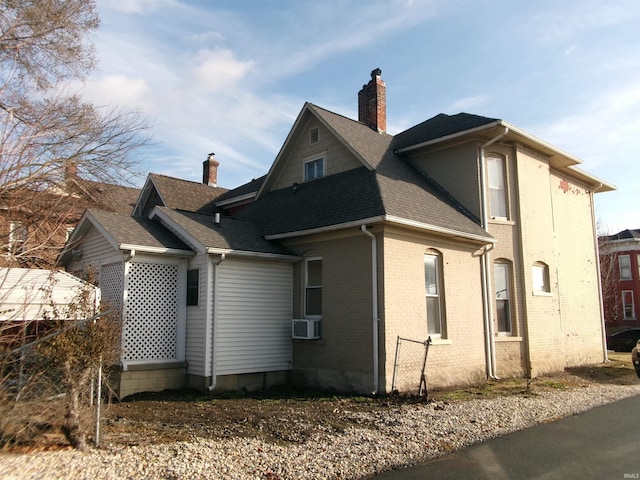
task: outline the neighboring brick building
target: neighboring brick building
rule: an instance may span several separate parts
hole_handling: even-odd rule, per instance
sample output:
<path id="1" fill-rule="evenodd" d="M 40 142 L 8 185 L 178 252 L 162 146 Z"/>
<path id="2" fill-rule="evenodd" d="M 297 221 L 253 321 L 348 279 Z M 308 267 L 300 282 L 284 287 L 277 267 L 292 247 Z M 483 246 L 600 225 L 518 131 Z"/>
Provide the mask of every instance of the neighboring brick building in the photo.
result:
<path id="1" fill-rule="evenodd" d="M 386 87 L 377 68 L 359 94 L 359 122 L 306 102 L 266 176 L 230 191 L 217 190 L 217 162 L 205 161 L 204 185 L 150 174 L 132 217 L 88 210 L 70 241 L 78 253 L 76 259 L 69 249 L 60 261 L 73 271 L 92 266 L 101 269 L 102 294 L 124 308 L 126 319 L 120 385 L 123 396 L 144 389 L 189 386 L 201 389 L 255 388 L 288 381 L 305 386 L 374 393 L 418 389 L 420 366 L 410 378 L 396 378 L 398 336 L 419 343 L 431 338 L 426 369 L 428 384 L 435 387 L 475 382 L 488 377 L 535 376 L 572 366 L 599 362 L 606 359 L 593 209 L 594 194 L 614 187 L 576 168 L 580 160 L 503 121 L 469 114 L 438 115 L 394 136 L 386 134 Z M 425 349 L 413 358 L 418 366 Z"/>
<path id="2" fill-rule="evenodd" d="M 75 173 L 75 169 L 71 169 L 66 174 L 64 182 L 58 187 L 45 190 L 32 190 L 18 186 L 13 188 L 3 188 L 0 198 L 0 267 L 50 268 L 55 266 L 57 259 L 70 233 L 74 229 L 86 208 L 97 208 L 130 215 L 140 193 L 140 189 L 81 179 Z"/>
<path id="3" fill-rule="evenodd" d="M 621 327 L 640 327 L 640 308 L 638 304 L 640 300 L 640 229 L 631 230 L 627 229 L 612 235 L 599 237 L 600 247 L 601 279 L 603 294 L 603 302 L 605 321 L 607 328 L 614 329 Z"/>

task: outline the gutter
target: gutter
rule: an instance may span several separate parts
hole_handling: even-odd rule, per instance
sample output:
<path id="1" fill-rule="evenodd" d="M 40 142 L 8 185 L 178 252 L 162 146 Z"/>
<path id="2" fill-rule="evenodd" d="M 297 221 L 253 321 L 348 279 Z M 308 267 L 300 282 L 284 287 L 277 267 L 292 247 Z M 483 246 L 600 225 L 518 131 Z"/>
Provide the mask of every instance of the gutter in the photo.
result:
<path id="1" fill-rule="evenodd" d="M 214 301 L 213 310 L 213 316 L 209 316 L 209 317 L 213 323 L 212 328 L 212 340 L 210 352 L 211 352 L 211 383 L 208 389 L 211 393 L 216 387 L 217 383 L 217 377 L 215 371 L 215 351 L 217 334 L 216 329 L 217 331 L 218 296 L 217 292 L 218 286 L 218 276 L 219 266 L 226 258 L 226 254 L 222 253 L 219 260 L 216 262 L 210 261 L 213 268 L 213 303 Z"/>
<path id="2" fill-rule="evenodd" d="M 376 396 L 379 392 L 379 332 L 378 292 L 377 267 L 377 240 L 375 235 L 368 231 L 366 225 L 361 225 L 360 229 L 363 234 L 371 238 L 371 256 L 372 278 L 372 326 L 373 348 L 373 389 L 372 394 Z"/>
<path id="3" fill-rule="evenodd" d="M 487 374 L 489 378 L 497 379 L 496 365 L 495 338 L 493 326 L 494 321 L 492 305 L 492 296 L 491 283 L 492 277 L 490 271 L 491 264 L 490 257 L 490 252 L 495 244 L 492 244 L 490 248 L 485 248 L 481 256 L 482 291 L 484 310 L 485 341 L 487 368 Z M 488 232 L 488 203 L 486 191 L 485 170 L 485 159 L 484 155 L 485 149 L 505 136 L 509 133 L 509 128 L 505 126 L 503 132 L 487 142 L 480 147 L 480 157 L 479 161 L 480 171 L 481 212 L 483 229 Z"/>

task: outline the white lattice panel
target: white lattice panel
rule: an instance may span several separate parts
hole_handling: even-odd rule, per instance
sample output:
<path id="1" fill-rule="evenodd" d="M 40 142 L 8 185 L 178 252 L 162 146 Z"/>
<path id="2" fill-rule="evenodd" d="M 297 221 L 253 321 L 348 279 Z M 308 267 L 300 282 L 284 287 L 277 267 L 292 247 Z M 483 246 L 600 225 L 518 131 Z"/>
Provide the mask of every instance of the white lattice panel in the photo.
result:
<path id="1" fill-rule="evenodd" d="M 135 263 L 130 265 L 128 283 L 128 294 L 124 330 L 124 350 L 123 355 L 126 360 L 148 360 L 171 359 L 176 358 L 176 333 L 179 271 L 177 265 Z"/>
<path id="2" fill-rule="evenodd" d="M 115 309 L 119 311 L 122 307 L 123 291 L 124 265 L 123 263 L 115 263 L 111 264 L 105 265 L 101 268 L 100 278 L 101 298 L 103 303 L 107 304 L 111 308 Z"/>

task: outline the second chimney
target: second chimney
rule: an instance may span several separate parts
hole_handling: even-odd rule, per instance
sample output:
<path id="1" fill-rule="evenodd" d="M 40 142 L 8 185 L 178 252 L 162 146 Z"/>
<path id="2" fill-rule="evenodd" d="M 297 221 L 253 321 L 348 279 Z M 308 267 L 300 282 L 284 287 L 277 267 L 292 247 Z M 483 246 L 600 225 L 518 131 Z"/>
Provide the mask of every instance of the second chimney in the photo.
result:
<path id="1" fill-rule="evenodd" d="M 214 153 L 210 153 L 207 158 L 203 163 L 203 184 L 208 185 L 213 187 L 217 187 L 217 171 L 219 163 L 214 157 Z"/>
<path id="2" fill-rule="evenodd" d="M 381 79 L 381 68 L 376 68 L 371 73 L 371 79 L 358 93 L 358 120 L 376 131 L 380 133 L 386 132 L 386 85 Z"/>

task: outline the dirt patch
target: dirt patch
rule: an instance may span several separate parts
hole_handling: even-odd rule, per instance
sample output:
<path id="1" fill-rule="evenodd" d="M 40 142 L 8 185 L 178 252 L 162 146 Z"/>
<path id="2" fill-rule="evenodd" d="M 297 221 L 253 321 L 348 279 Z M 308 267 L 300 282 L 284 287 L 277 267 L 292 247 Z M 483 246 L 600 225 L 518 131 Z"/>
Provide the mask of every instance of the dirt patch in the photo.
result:
<path id="1" fill-rule="evenodd" d="M 404 396 L 375 398 L 359 396 L 347 396 L 285 388 L 278 388 L 258 393 L 237 393 L 213 396 L 194 392 L 168 392 L 135 395 L 122 402 L 103 406 L 102 445 L 127 446 L 190 440 L 197 437 L 204 438 L 251 437 L 275 443 L 305 443 L 315 432 L 340 432 L 350 427 L 368 428 L 367 424 L 358 413 L 382 411 L 405 404 L 425 401 L 421 398 Z M 429 391 L 428 401 L 452 402 L 477 398 L 489 398 L 501 395 L 517 395 L 532 396 L 544 391 L 573 388 L 600 383 L 627 385 L 639 383 L 632 366 L 629 354 L 610 354 L 611 361 L 605 364 L 570 369 L 557 375 L 541 377 L 532 380 L 513 378 L 460 388 Z M 53 443 L 63 446 L 60 437 L 50 434 L 48 438 L 39 439 L 36 449 L 42 449 Z"/>

